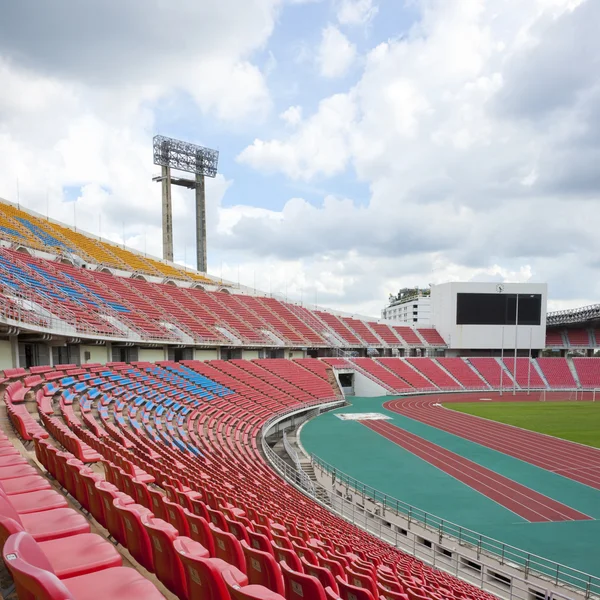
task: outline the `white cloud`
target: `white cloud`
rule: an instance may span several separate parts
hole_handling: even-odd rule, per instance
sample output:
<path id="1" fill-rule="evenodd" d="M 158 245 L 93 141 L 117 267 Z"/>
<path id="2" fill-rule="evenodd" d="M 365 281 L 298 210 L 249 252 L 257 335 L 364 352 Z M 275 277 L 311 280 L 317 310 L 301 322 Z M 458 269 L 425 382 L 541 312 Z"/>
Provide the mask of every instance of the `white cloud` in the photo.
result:
<path id="1" fill-rule="evenodd" d="M 356 48 L 339 29 L 334 26 L 330 25 L 322 31 L 322 37 L 320 46 L 317 55 L 317 62 L 322 76 L 330 78 L 340 77 L 345 75 L 354 61 L 356 54 Z"/>
<path id="2" fill-rule="evenodd" d="M 337 18 L 340 23 L 344 25 L 364 25 L 373 19 L 377 13 L 378 9 L 373 0 L 337 0 Z"/>
<path id="3" fill-rule="evenodd" d="M 288 125 L 293 127 L 297 125 L 301 122 L 302 118 L 302 106 L 291 106 L 280 114 L 280 118 Z"/>

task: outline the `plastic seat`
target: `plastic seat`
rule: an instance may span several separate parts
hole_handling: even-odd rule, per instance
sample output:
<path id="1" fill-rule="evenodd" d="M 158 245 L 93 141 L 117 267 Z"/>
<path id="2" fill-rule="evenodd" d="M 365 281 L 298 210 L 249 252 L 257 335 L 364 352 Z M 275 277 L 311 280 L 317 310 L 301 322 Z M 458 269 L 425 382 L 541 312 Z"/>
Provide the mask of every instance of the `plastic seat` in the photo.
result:
<path id="1" fill-rule="evenodd" d="M 125 545 L 132 556 L 146 569 L 152 573 L 154 570 L 154 563 L 150 539 L 148 533 L 141 520 L 143 514 L 151 515 L 150 511 L 143 506 L 132 503 L 128 503 L 125 498 L 118 498 L 113 501 L 114 509 L 120 516 L 122 522 L 125 539 Z"/>
<path id="2" fill-rule="evenodd" d="M 188 598 L 188 594 L 184 569 L 179 554 L 173 549 L 173 541 L 178 538 L 177 528 L 161 519 L 155 518 L 149 512 L 141 516 L 141 521 L 147 532 L 151 542 L 154 567 L 154 572 L 159 580 L 180 599 L 184 600 Z"/>
<path id="3" fill-rule="evenodd" d="M 377 590 L 376 583 L 373 578 L 372 574 L 367 574 L 363 572 L 360 572 L 353 568 L 347 568 L 347 579 L 349 584 L 356 587 L 360 587 L 366 589 L 370 592 L 372 596 L 377 597 Z"/>
<path id="4" fill-rule="evenodd" d="M 249 544 L 252 548 L 266 552 L 274 555 L 272 546 L 269 538 L 261 533 L 249 531 L 248 534 L 250 540 Z"/>
<path id="5" fill-rule="evenodd" d="M 150 486 L 147 489 L 152 501 L 151 511 L 156 517 L 161 519 L 166 520 L 166 513 L 164 505 L 164 495 L 154 488 Z"/>
<path id="6" fill-rule="evenodd" d="M 9 466 L 2 466 L 0 463 L 0 481 L 28 476 L 40 476 L 37 470 L 31 466 L 27 464 L 20 464 Z"/>
<path id="7" fill-rule="evenodd" d="M 223 560 L 234 566 L 243 573 L 246 573 L 246 567 L 244 554 L 240 542 L 231 534 L 221 530 L 211 523 L 209 524 L 214 541 L 215 553 L 215 557 Z"/>
<path id="8" fill-rule="evenodd" d="M 101 536 L 91 533 L 83 533 L 45 541 L 39 541 L 38 545 L 49 561 L 55 574 L 61 579 L 85 574 L 91 572 L 122 565 L 122 558 L 113 545 L 105 540 Z M 25 531 L 21 524 L 9 518 L 0 516 L 0 539 L 2 543 L 14 534 Z"/>
<path id="9" fill-rule="evenodd" d="M 275 592 L 263 586 L 254 584 L 246 586 L 240 586 L 232 576 L 230 571 L 225 571 L 222 575 L 224 581 L 230 596 L 231 600 L 285 600 L 285 596 Z"/>
<path id="10" fill-rule="evenodd" d="M 343 600 L 376 600 L 370 590 L 365 588 L 356 586 L 349 583 L 344 580 L 339 576 L 337 576 L 336 580 L 338 584 L 339 594 Z"/>
<path id="11" fill-rule="evenodd" d="M 10 502 L 0 495 L 0 515 L 15 522 L 25 531 L 31 534 L 37 542 L 64 537 L 77 534 L 88 533 L 92 530 L 87 520 L 80 514 L 69 508 L 60 508 L 36 513 L 18 514 Z M 0 526 L 0 541 L 4 542 L 10 533 Z"/>
<path id="12" fill-rule="evenodd" d="M 23 599 L 36 598 L 54 600 L 96 600 L 100 598 L 109 598 L 113 600 L 164 600 L 163 596 L 152 583 L 132 569 L 123 567 L 114 567 L 67 579 L 61 581 L 53 571 L 49 561 L 34 539 L 24 531 L 10 536 L 3 548 L 3 558 L 13 577 L 19 598 Z"/>
<path id="13" fill-rule="evenodd" d="M 36 473 L 35 475 L 22 477 L 0 481 L 0 490 L 4 491 L 4 493 L 10 496 L 17 495 L 51 489 L 52 487 L 48 480 Z"/>
<path id="14" fill-rule="evenodd" d="M 285 596 L 286 600 L 304 600 L 309 597 L 312 600 L 327 600 L 324 588 L 318 579 L 306 574 L 292 570 L 283 560 L 280 563 L 286 591 Z"/>
<path id="15" fill-rule="evenodd" d="M 210 556 L 215 556 L 214 539 L 210 527 L 209 522 L 201 516 L 191 513 L 184 508 L 184 513 L 188 522 L 190 530 L 190 534 L 188 537 L 204 546 L 208 551 Z"/>
<path id="16" fill-rule="evenodd" d="M 331 587 L 336 593 L 339 591 L 335 577 L 330 570 L 325 567 L 309 563 L 304 556 L 301 560 L 305 573 L 314 577 L 320 581 L 324 588 Z"/>
<path id="17" fill-rule="evenodd" d="M 248 577 L 249 583 L 263 586 L 282 595 L 285 593 L 284 583 L 280 568 L 272 554 L 255 549 L 250 546 L 243 540 L 241 544 L 244 553 L 246 564 L 246 572 Z"/>
<path id="18" fill-rule="evenodd" d="M 8 496 L 4 492 L 0 491 L 0 497 L 9 502 L 19 514 L 24 514 L 42 512 L 48 510 L 53 510 L 59 508 L 68 508 L 68 503 L 64 496 L 53 490 L 42 490 L 40 491 Z"/>
<path id="19" fill-rule="evenodd" d="M 273 552 L 276 559 L 279 563 L 284 562 L 292 569 L 295 571 L 302 573 L 304 569 L 301 562 L 299 558 L 294 551 L 286 548 L 279 547 L 272 543 Z"/>
<path id="20" fill-rule="evenodd" d="M 231 600 L 222 576 L 223 571 L 229 571 L 233 581 L 241 587 L 247 585 L 248 581 L 246 575 L 225 561 L 215 558 L 208 558 L 207 550 L 189 538 L 180 537 L 173 541 L 173 547 L 180 557 L 185 569 L 189 600 Z"/>
<path id="21" fill-rule="evenodd" d="M 177 530 L 181 536 L 191 537 L 190 534 L 189 524 L 182 506 L 176 503 L 170 501 L 165 498 L 163 501 L 166 513 L 166 519 L 163 519 L 171 524 Z"/>

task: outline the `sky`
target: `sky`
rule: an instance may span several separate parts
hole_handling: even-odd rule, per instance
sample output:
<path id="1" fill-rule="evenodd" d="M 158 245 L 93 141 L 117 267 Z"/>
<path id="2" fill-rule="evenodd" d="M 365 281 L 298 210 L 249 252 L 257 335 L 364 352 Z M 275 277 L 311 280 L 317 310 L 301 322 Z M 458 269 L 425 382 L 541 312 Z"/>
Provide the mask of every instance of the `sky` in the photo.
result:
<path id="1" fill-rule="evenodd" d="M 181 0 L 141 0 L 89 2 L 78 0 L 0 0 L 0 197 L 86 230 L 156 256 L 162 256 L 160 185 L 153 183 L 152 138 L 158 133 L 220 150 L 219 175 L 207 181 L 208 273 L 293 300 L 377 317 L 389 296 L 402 287 L 457 281 L 548 282 L 550 311 L 594 303 L 600 298 L 600 35 L 600 3 L 596 0 Z M 175 187 L 173 199 L 175 261 L 195 266 L 194 193 Z"/>

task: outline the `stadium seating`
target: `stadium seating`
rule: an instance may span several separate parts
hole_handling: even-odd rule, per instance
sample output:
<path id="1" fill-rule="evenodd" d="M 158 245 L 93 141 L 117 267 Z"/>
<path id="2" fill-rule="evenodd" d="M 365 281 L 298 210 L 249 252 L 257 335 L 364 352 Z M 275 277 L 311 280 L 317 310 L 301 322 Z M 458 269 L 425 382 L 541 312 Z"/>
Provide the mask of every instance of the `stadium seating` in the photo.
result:
<path id="1" fill-rule="evenodd" d="M 502 367 L 499 361 L 494 358 L 488 357 L 473 357 L 468 359 L 471 364 L 479 373 L 485 381 L 495 388 L 508 387 L 513 385 L 513 378 Z"/>
<path id="2" fill-rule="evenodd" d="M 377 362 L 369 358 L 355 358 L 350 361 L 363 371 L 369 377 L 375 380 L 389 390 L 395 392 L 407 391 L 414 388 L 406 380 L 400 377 L 391 370 L 389 370 Z M 389 359 L 395 362 L 399 359 Z"/>
<path id="3" fill-rule="evenodd" d="M 531 388 L 542 389 L 546 389 L 547 386 L 540 376 L 536 369 L 534 361 L 524 357 L 517 357 L 516 364 L 516 379 L 519 386 L 524 389 Z M 504 363 L 513 378 L 515 376 L 515 362 L 513 358 L 504 357 Z"/>
<path id="4" fill-rule="evenodd" d="M 440 357 L 435 360 L 449 373 L 466 389 L 485 389 L 489 387 L 488 383 L 462 358 L 458 357 Z"/>
<path id="5" fill-rule="evenodd" d="M 573 358 L 573 364 L 577 372 L 577 376 L 582 387 L 589 388 L 600 388 L 600 360 L 593 358 Z"/>
<path id="6" fill-rule="evenodd" d="M 588 348 L 593 346 L 593 343 L 590 339 L 589 333 L 587 329 L 572 329 L 570 328 L 566 330 L 566 334 L 568 341 L 568 347 L 583 347 Z"/>
<path id="7" fill-rule="evenodd" d="M 406 345 L 411 346 L 421 346 L 424 344 L 419 337 L 413 329 L 407 326 L 392 326 L 397 335 L 403 340 Z"/>
<path id="8" fill-rule="evenodd" d="M 90 237 L 65 226 L 34 215 L 5 202 L 0 202 L 0 235 L 12 241 L 24 243 L 28 246 L 46 251 L 70 252 L 78 255 L 88 262 L 131 272 L 137 272 L 155 276 L 170 277 L 201 282 L 211 282 L 210 279 L 200 274 L 167 264 L 131 251 L 117 245 Z"/>
<path id="9" fill-rule="evenodd" d="M 573 389 L 577 387 L 577 384 L 565 358 L 561 358 L 539 357 L 536 361 L 550 387 L 555 389 L 568 388 Z"/>
<path id="10" fill-rule="evenodd" d="M 446 343 L 437 330 L 433 328 L 416 328 L 419 334 L 430 346 L 439 347 L 445 347 Z"/>
<path id="11" fill-rule="evenodd" d="M 433 383 L 406 362 L 400 359 L 388 358 L 382 358 L 377 360 L 385 367 L 390 370 L 403 380 L 412 388 L 425 391 L 438 389 Z"/>
<path id="12" fill-rule="evenodd" d="M 321 402 L 324 395 L 335 397 L 337 390 L 330 386 L 328 366 L 324 371 L 312 361 L 257 360 L 253 361 L 195 361 L 122 364 L 68 369 L 77 375 L 59 378 L 54 407 L 66 421 L 64 427 L 54 415 L 39 415 L 53 437 L 45 441 L 35 437 L 37 455 L 41 463 L 143 565 L 180 598 L 274 598 L 343 598 L 376 596 L 382 582 L 427 598 L 491 600 L 491 596 L 396 550 L 312 502 L 273 473 L 258 450 L 257 437 L 265 420 L 280 412 Z M 95 555 L 93 566 L 104 569 L 62 580 L 34 541 L 23 532 L 10 535 L 4 549 L 19 556 L 8 565 L 21 586 L 42 585 L 66 598 L 125 597 L 139 597 L 129 589 L 135 584 L 141 597 L 155 598 L 156 588 L 130 569 L 109 565 L 111 553 Z M 100 456 L 106 479 L 74 459 L 57 450 L 54 439 L 72 449 L 87 447 Z M 11 518 L 24 519 L 29 514 L 13 514 Z M 73 436 L 81 442 L 76 446 L 71 443 Z M 5 512 L 0 496 L 0 515 Z M 48 514 L 65 509 L 49 509 Z"/>
<path id="13" fill-rule="evenodd" d="M 548 329 L 546 333 L 546 348 L 561 348 L 566 346 L 565 342 L 563 338 L 563 333 L 561 330 L 553 329 Z"/>
<path id="14" fill-rule="evenodd" d="M 409 358 L 405 361 L 415 369 L 424 375 L 427 379 L 441 390 L 447 390 L 460 389 L 463 387 L 458 383 L 431 358 Z"/>

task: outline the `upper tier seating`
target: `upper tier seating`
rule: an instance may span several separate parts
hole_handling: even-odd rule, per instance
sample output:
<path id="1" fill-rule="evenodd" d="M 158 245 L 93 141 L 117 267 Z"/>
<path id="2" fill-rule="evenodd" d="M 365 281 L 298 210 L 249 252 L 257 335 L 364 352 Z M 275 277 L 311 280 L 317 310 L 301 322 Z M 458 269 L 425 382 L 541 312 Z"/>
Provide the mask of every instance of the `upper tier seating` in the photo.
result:
<path id="1" fill-rule="evenodd" d="M 392 328 L 388 325 L 384 323 L 369 323 L 370 326 L 379 337 L 390 346 L 398 346 L 402 344 L 402 340 L 398 337 Z"/>
<path id="2" fill-rule="evenodd" d="M 536 361 L 548 383 L 551 388 L 576 388 L 577 385 L 566 359 L 562 358 L 540 357 Z"/>
<path id="3" fill-rule="evenodd" d="M 493 387 L 497 388 L 504 387 L 508 387 L 513 385 L 512 377 L 504 370 L 502 368 L 499 362 L 495 358 L 487 357 L 469 358 L 469 361 L 486 381 Z"/>
<path id="4" fill-rule="evenodd" d="M 441 347 L 445 347 L 446 343 L 437 330 L 433 328 L 417 328 L 417 330 L 420 335 L 430 346 Z"/>
<path id="5" fill-rule="evenodd" d="M 441 357 L 436 359 L 439 364 L 445 369 L 466 389 L 484 389 L 488 387 L 488 383 L 462 358 L 458 357 Z"/>
<path id="6" fill-rule="evenodd" d="M 582 387 L 589 388 L 600 388 L 600 361 L 596 358 L 573 358 L 573 364 L 576 370 L 579 381 Z"/>
<path id="7" fill-rule="evenodd" d="M 58 407 L 75 435 L 101 455 L 106 479 L 76 463 L 59 461 L 52 443 L 36 441 L 38 459 L 125 547 L 169 589 L 184 598 L 198 585 L 216 592 L 218 600 L 230 600 L 222 593 L 224 581 L 241 598 L 276 598 L 263 585 L 278 595 L 283 580 L 287 598 L 326 598 L 322 581 L 343 593 L 364 595 L 389 581 L 405 597 L 456 600 L 493 600 L 491 595 L 400 552 L 317 505 L 277 476 L 266 464 L 256 444 L 263 423 L 276 413 L 318 402 L 312 394 L 320 394 L 325 380 L 292 361 L 289 370 L 280 362 L 256 361 L 197 361 L 121 364 L 95 368 L 93 380 L 84 367 L 76 377 L 87 385 L 70 399 L 72 404 L 59 403 Z M 306 573 L 308 563 L 323 570 Z M 328 569 L 337 575 L 333 581 L 324 574 Z M 254 566 L 260 560 L 270 575 Z M 109 571 L 103 587 L 114 581 Z M 47 424 L 55 417 L 40 416 Z M 81 417 L 72 408 L 78 404 Z M 83 478 L 91 484 L 78 485 Z M 328 397 L 336 395 L 330 386 Z"/>
<path id="8" fill-rule="evenodd" d="M 537 371 L 534 362 L 525 357 L 517 357 L 516 368 L 516 379 L 519 386 L 524 389 L 531 388 L 545 389 L 547 387 Z M 513 378 L 515 374 L 514 369 L 515 365 L 514 358 L 504 357 L 504 363 Z"/>
<path id="9" fill-rule="evenodd" d="M 563 337 L 563 332 L 559 330 L 553 329 L 547 329 L 546 334 L 546 347 L 551 348 L 555 347 L 560 348 L 565 347 L 565 343 Z"/>
<path id="10" fill-rule="evenodd" d="M 12 241 L 21 243 L 34 248 L 50 252 L 65 251 L 75 253 L 88 262 L 123 270 L 157 276 L 163 276 L 209 283 L 208 278 L 200 274 L 171 265 L 159 261 L 125 249 L 117 245 L 88 236 L 63 225 L 35 216 L 8 203 L 0 202 L 0 236 Z"/>
<path id="11" fill-rule="evenodd" d="M 567 329 L 566 334 L 568 341 L 568 345 L 571 347 L 592 347 L 593 345 L 590 339 L 589 333 L 587 329 Z"/>
<path id="12" fill-rule="evenodd" d="M 409 390 L 413 388 L 407 381 L 401 378 L 377 362 L 369 358 L 354 358 L 350 360 L 368 376 L 379 383 L 389 390 L 396 392 Z"/>
<path id="13" fill-rule="evenodd" d="M 405 326 L 395 326 L 394 324 L 393 328 L 396 333 L 404 342 L 406 344 L 410 346 L 421 346 L 424 344 L 419 337 L 411 327 Z"/>

